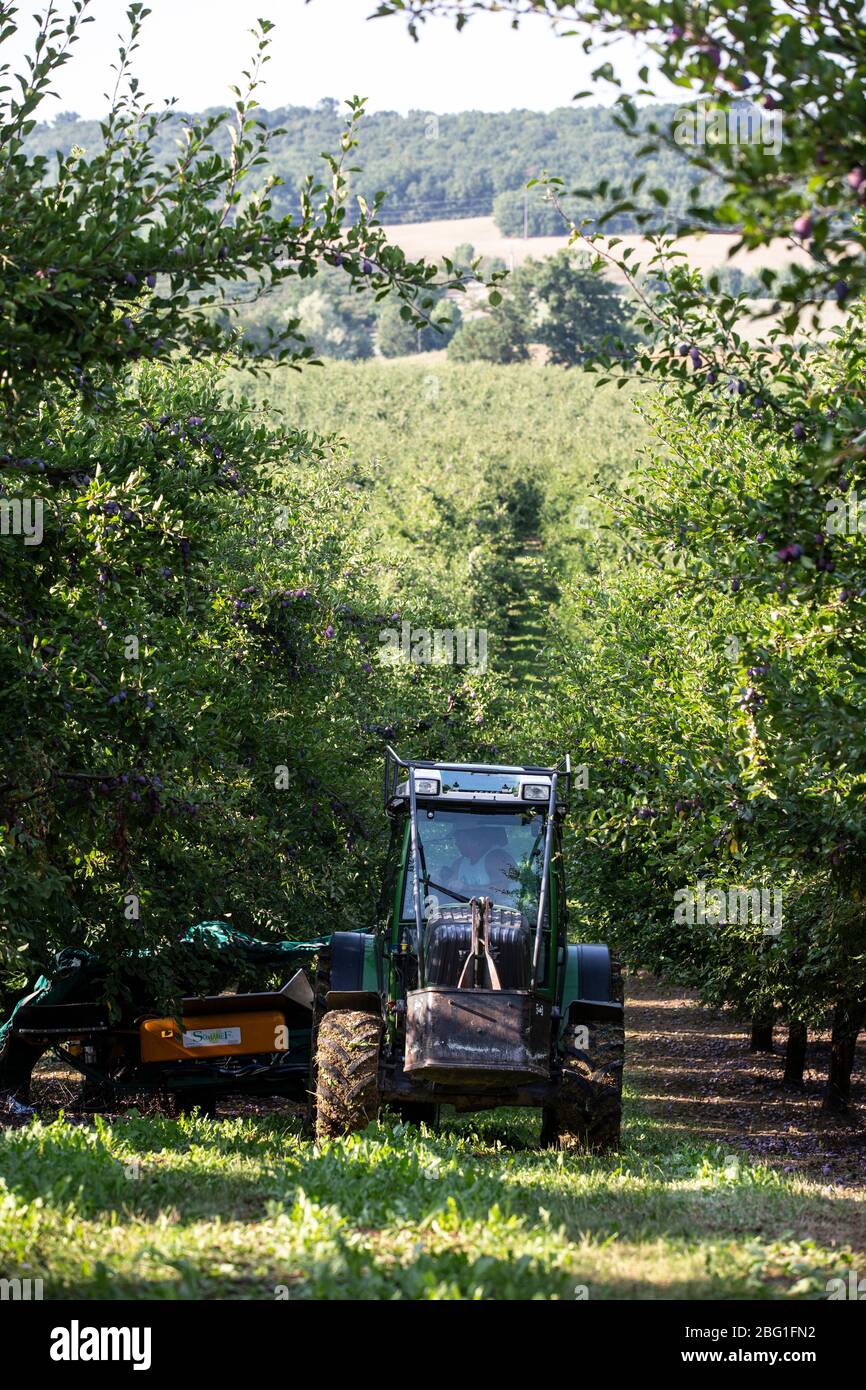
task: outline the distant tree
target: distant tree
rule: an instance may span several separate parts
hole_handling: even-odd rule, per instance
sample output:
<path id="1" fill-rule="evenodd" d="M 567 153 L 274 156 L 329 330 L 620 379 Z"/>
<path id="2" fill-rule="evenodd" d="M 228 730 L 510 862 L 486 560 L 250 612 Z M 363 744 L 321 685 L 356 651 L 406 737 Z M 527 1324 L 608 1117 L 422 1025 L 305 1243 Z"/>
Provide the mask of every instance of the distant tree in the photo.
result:
<path id="1" fill-rule="evenodd" d="M 446 348 L 461 324 L 461 314 L 458 306 L 451 301 L 443 300 L 432 315 L 434 322 L 441 326 L 418 329 L 401 314 L 399 303 L 385 299 L 378 307 L 377 314 L 376 345 L 383 356 L 391 358 Z"/>
<path id="2" fill-rule="evenodd" d="M 465 276 L 470 275 L 474 271 L 479 272 L 486 279 L 495 272 L 505 272 L 507 268 L 503 257 L 479 256 L 472 244 L 467 242 L 459 244 L 452 253 L 450 258 L 454 272 Z"/>
<path id="3" fill-rule="evenodd" d="M 459 362 L 478 361 L 506 364 L 527 360 L 529 356 L 525 320 L 511 297 L 505 299 L 490 312 L 465 322 L 449 343 L 448 350 L 449 359 Z"/>
<path id="4" fill-rule="evenodd" d="M 400 316 L 399 311 L 394 312 L 386 302 L 379 306 L 377 317 L 376 344 L 381 354 L 386 357 L 393 358 L 411 355 L 420 351 L 418 330 Z"/>
<path id="5" fill-rule="evenodd" d="M 462 271 L 469 271 L 476 259 L 476 252 L 474 246 L 470 243 L 461 243 L 452 251 L 451 259 L 455 267 L 459 267 Z"/>
<path id="6" fill-rule="evenodd" d="M 617 287 L 594 272 L 586 262 L 566 249 L 549 258 L 526 261 L 514 274 L 510 291 L 518 311 L 526 317 L 531 340 L 547 347 L 551 363 L 570 366 L 576 365 L 605 346 L 613 355 L 626 353 L 635 340 L 621 292 Z"/>
<path id="7" fill-rule="evenodd" d="M 302 334 L 306 344 L 316 357 L 347 359 L 372 357 L 376 309 L 372 295 L 355 292 L 341 269 L 325 266 L 312 278 L 288 280 L 252 300 L 239 300 L 231 317 L 224 313 L 226 328 L 234 321 L 242 332 L 245 345 L 263 356 L 270 351 L 270 345 L 292 331 Z"/>
<path id="8" fill-rule="evenodd" d="M 368 313 L 348 312 L 343 296 L 330 295 L 322 284 L 316 284 L 299 300 L 298 307 L 300 325 L 305 338 L 314 348 L 317 356 L 345 359 L 366 358 L 372 356 L 372 316 Z"/>

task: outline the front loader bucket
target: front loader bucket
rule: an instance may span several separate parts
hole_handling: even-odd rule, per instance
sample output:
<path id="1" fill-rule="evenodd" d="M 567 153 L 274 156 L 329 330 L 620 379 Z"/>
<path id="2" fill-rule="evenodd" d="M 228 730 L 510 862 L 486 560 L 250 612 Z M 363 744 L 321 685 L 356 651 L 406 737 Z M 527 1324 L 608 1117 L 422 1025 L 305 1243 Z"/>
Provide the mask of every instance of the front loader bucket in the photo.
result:
<path id="1" fill-rule="evenodd" d="M 407 1029 L 404 1071 L 415 1079 L 462 1087 L 468 1084 L 498 1086 L 548 1078 L 551 1035 L 550 1001 L 524 991 L 492 990 L 433 986 L 409 992 L 407 999 Z"/>

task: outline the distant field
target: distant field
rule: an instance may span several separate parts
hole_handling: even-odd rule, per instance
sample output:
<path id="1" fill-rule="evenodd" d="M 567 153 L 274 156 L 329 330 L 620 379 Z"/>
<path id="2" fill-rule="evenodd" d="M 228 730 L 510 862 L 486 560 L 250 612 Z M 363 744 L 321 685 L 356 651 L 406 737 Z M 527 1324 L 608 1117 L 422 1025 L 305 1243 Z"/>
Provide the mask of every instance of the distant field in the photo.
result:
<path id="1" fill-rule="evenodd" d="M 502 258 L 509 269 L 514 269 L 529 258 L 542 258 L 552 255 L 568 245 L 568 237 L 532 237 L 527 239 L 502 236 L 491 216 L 393 225 L 387 228 L 389 237 L 412 258 L 438 259 L 453 252 L 460 243 L 470 243 L 478 255 Z M 723 266 L 735 267 L 747 273 L 767 268 L 781 270 L 792 264 L 806 265 L 810 259 L 802 248 L 790 241 L 778 240 L 758 251 L 732 251 L 738 240 L 737 233 L 709 233 L 681 237 L 676 244 L 676 250 L 685 253 L 691 266 L 706 273 Z M 631 263 L 633 268 L 648 261 L 651 253 L 646 238 L 633 234 L 622 234 L 616 249 L 618 255 L 631 246 L 637 254 Z M 762 336 L 775 324 L 771 316 L 753 321 L 744 320 L 739 326 L 741 334 L 751 342 Z M 844 315 L 835 303 L 829 302 L 820 307 L 818 329 L 822 333 L 844 321 Z M 604 273 L 621 284 L 624 278 L 612 267 Z M 802 321 L 811 330 L 811 317 Z"/>
<path id="2" fill-rule="evenodd" d="M 502 257 L 510 268 L 531 257 L 537 258 L 551 255 L 568 244 L 567 237 L 531 237 L 527 239 L 502 236 L 491 216 L 392 225 L 387 228 L 389 237 L 413 258 L 426 257 L 436 258 L 448 254 L 461 243 L 470 243 L 479 255 Z M 741 251 L 733 256 L 729 254 L 739 238 L 733 233 L 707 233 L 700 236 L 682 237 L 676 247 L 685 252 L 693 266 L 704 271 L 728 264 L 749 272 L 765 267 L 779 269 L 791 263 L 805 264 L 810 260 L 803 250 L 790 242 L 778 240 L 759 251 Z M 646 239 L 638 235 L 622 235 L 619 239 L 623 250 L 629 246 L 639 249 L 646 244 Z"/>
<path id="3" fill-rule="evenodd" d="M 247 395 L 282 411 L 288 424 L 319 434 L 335 433 L 345 440 L 360 472 L 370 477 L 381 506 L 404 518 L 407 533 L 416 537 L 436 534 L 434 497 L 446 501 L 453 515 L 482 513 L 512 480 L 520 479 L 539 497 L 537 525 L 549 547 L 569 551 L 560 557 L 565 568 L 591 566 L 594 546 L 605 543 L 601 532 L 571 520 L 582 506 L 593 512 L 598 485 L 614 485 L 632 470 L 651 433 L 635 409 L 642 393 L 636 388 L 597 387 L 598 377 L 581 370 L 536 365 L 454 364 L 440 352 L 410 358 L 359 362 L 332 362 L 300 374 L 276 372 L 271 379 L 240 376 L 238 383 Z M 450 573 L 456 561 L 453 554 L 446 561 Z"/>
<path id="4" fill-rule="evenodd" d="M 439 353 L 391 361 L 334 362 L 300 373 L 275 372 L 271 378 L 238 376 L 236 386 L 259 404 L 281 412 L 290 426 L 344 440 L 346 461 L 356 485 L 364 490 L 381 566 L 377 581 L 384 593 L 413 593 L 443 618 L 438 626 L 477 625 L 489 634 L 489 662 L 494 670 L 510 669 L 515 643 L 534 652 L 540 644 L 539 628 L 551 597 L 542 567 L 562 579 L 568 572 L 591 570 L 620 543 L 603 524 L 604 514 L 596 499 L 603 485 L 616 486 L 633 468 L 651 433 L 636 411 L 637 389 L 596 388 L 597 378 L 583 371 L 535 365 L 454 364 Z"/>

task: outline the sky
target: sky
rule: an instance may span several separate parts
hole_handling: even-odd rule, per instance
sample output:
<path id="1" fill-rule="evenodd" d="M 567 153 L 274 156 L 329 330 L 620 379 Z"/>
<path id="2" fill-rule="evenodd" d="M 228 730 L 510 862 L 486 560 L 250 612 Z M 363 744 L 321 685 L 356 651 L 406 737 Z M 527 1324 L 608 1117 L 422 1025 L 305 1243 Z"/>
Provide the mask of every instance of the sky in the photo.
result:
<path id="1" fill-rule="evenodd" d="M 367 96 L 369 110 L 500 111 L 518 108 L 549 110 L 569 104 L 577 91 L 592 87 L 590 72 L 602 59 L 584 56 L 579 38 L 557 37 L 544 18 L 530 18 L 515 32 L 505 14 L 479 15 L 458 35 L 450 18 L 431 18 L 423 28 L 420 43 L 413 42 L 399 16 L 369 20 L 377 0 L 168 0 L 150 0 L 151 15 L 146 21 L 134 67 L 149 98 L 157 103 L 174 96 L 182 109 L 196 110 L 225 103 L 252 49 L 249 28 L 260 14 L 276 23 L 262 106 L 314 105 L 323 97 Z M 72 110 L 87 118 L 104 115 L 119 31 L 124 30 L 127 0 L 90 0 L 94 22 L 84 26 L 74 54 L 55 84 L 57 97 L 44 102 L 39 117 L 47 120 L 61 110 Z M 19 10 L 20 34 L 0 48 L 0 61 L 13 61 L 25 51 L 24 38 L 32 33 L 31 13 L 44 7 L 24 1 Z M 634 76 L 645 56 L 639 49 L 621 49 L 621 70 Z M 604 84 L 593 99 L 610 103 L 613 90 Z M 55 0 L 64 12 L 66 0 Z"/>

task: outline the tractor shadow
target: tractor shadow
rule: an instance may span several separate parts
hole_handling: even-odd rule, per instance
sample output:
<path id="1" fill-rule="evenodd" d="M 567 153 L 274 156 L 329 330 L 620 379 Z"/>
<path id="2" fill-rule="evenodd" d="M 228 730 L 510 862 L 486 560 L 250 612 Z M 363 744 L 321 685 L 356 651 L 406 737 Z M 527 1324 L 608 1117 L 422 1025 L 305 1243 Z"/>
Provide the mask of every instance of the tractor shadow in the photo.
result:
<path id="1" fill-rule="evenodd" d="M 544 1153 L 539 1144 L 540 1118 L 533 1112 L 522 1112 L 517 1110 L 499 1109 L 483 1112 L 456 1113 L 449 1107 L 443 1115 L 436 1133 L 445 1138 L 464 1139 L 476 1134 L 483 1148 L 492 1148 L 513 1153 Z"/>

